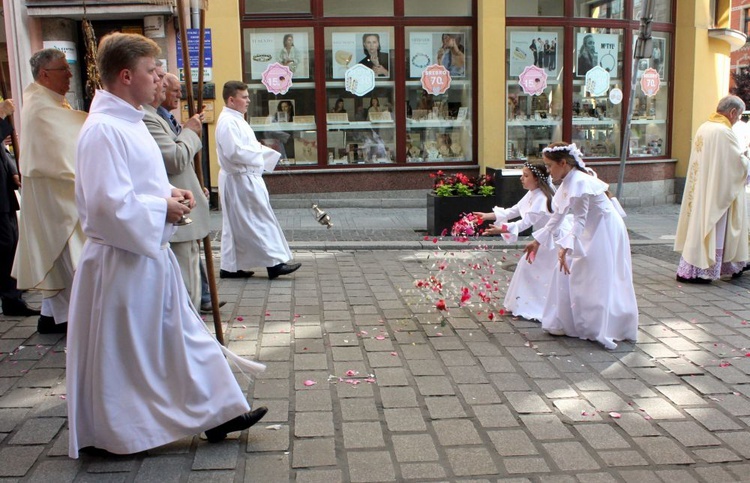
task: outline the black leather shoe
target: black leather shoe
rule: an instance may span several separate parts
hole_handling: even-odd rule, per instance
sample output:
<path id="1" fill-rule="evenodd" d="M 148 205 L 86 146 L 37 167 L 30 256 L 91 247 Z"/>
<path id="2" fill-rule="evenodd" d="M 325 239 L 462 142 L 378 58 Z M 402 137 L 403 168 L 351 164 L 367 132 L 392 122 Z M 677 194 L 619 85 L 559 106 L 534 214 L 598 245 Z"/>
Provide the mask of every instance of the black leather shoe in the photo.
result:
<path id="1" fill-rule="evenodd" d="M 205 314 L 210 314 L 213 312 L 213 308 L 211 303 L 210 302 L 206 304 L 201 304 L 200 309 L 200 313 Z M 223 307 L 226 303 L 225 301 L 219 301 L 219 307 Z"/>
<path id="2" fill-rule="evenodd" d="M 40 315 L 41 311 L 30 308 L 23 300 L 17 299 L 4 299 L 2 302 L 2 306 L 3 314 L 7 316 L 31 316 Z"/>
<path id="3" fill-rule="evenodd" d="M 50 316 L 46 316 L 42 315 L 38 320 L 37 332 L 41 334 L 65 334 L 67 331 L 67 323 L 56 324 L 54 318 Z"/>
<path id="4" fill-rule="evenodd" d="M 253 276 L 254 272 L 250 271 L 246 271 L 240 270 L 233 272 L 222 270 L 220 270 L 220 278 L 224 279 L 231 278 L 249 278 Z"/>
<path id="5" fill-rule="evenodd" d="M 245 430 L 252 426 L 262 419 L 268 411 L 268 407 L 263 406 L 243 414 L 214 428 L 204 431 L 209 442 L 214 443 L 219 442 L 225 439 L 228 433 Z"/>
<path id="6" fill-rule="evenodd" d="M 281 275 L 291 274 L 297 270 L 301 267 L 301 263 L 294 263 L 290 264 L 282 263 L 275 266 L 267 268 L 268 276 L 269 279 L 274 279 Z"/>
<path id="7" fill-rule="evenodd" d="M 681 283 L 696 284 L 710 284 L 712 280 L 696 277 L 698 278 L 685 278 L 678 275 L 677 274 L 676 279 L 676 280 Z"/>

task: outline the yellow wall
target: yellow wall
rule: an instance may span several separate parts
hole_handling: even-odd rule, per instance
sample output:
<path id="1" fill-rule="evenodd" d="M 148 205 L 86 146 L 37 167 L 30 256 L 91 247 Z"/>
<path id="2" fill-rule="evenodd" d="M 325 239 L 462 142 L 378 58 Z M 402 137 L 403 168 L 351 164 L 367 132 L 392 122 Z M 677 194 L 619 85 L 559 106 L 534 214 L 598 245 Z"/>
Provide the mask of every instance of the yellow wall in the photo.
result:
<path id="1" fill-rule="evenodd" d="M 714 111 L 719 99 L 728 93 L 730 47 L 727 43 L 708 37 L 708 28 L 713 27 L 709 5 L 711 0 L 693 0 L 678 3 L 676 22 L 674 93 L 672 135 L 672 154 L 677 160 L 676 177 L 684 177 L 687 170 L 693 133 L 707 118 Z M 717 19 L 722 18 L 724 12 L 720 11 Z"/>
<path id="2" fill-rule="evenodd" d="M 223 108 L 224 104 L 221 93 L 224 83 L 230 80 L 242 80 L 242 56 L 241 33 L 238 3 L 229 1 L 212 1 L 206 15 L 206 27 L 211 29 L 213 48 L 213 80 L 216 92 L 215 113 L 216 119 Z M 216 147 L 214 134 L 215 122 L 209 126 L 209 150 L 211 162 L 211 179 L 214 186 L 218 186 L 218 161 L 216 155 Z"/>
<path id="3" fill-rule="evenodd" d="M 506 148 L 506 133 L 505 124 L 506 120 L 505 63 L 505 12 L 506 0 L 478 0 L 477 14 L 478 24 L 478 92 L 478 127 L 476 131 L 478 138 L 478 160 L 481 167 L 503 168 L 505 164 Z"/>

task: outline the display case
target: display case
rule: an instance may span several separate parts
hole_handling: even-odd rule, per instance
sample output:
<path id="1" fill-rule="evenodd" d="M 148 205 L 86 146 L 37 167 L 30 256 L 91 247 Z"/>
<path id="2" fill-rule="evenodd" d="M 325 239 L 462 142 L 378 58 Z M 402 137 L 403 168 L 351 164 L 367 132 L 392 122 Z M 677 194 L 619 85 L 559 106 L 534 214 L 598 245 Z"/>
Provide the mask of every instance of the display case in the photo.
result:
<path id="1" fill-rule="evenodd" d="M 620 142 L 621 103 L 613 104 L 610 100 L 608 95 L 598 96 L 592 96 L 585 92 L 585 88 L 580 81 L 576 81 L 572 109 L 572 132 L 571 139 L 581 150 L 585 158 L 607 158 L 618 157 L 621 149 Z M 614 84 L 611 88 L 620 88 Z"/>

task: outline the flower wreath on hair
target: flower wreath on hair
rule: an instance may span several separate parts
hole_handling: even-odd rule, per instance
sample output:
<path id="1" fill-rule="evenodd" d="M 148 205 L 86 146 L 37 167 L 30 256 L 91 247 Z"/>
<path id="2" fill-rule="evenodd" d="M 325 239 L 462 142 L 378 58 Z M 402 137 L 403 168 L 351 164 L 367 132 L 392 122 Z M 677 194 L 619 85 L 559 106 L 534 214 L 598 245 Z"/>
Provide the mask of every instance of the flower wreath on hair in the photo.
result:
<path id="1" fill-rule="evenodd" d="M 536 178 L 542 181 L 546 181 L 548 176 L 548 175 L 541 172 L 538 167 L 535 166 L 528 162 L 525 162 L 523 166 L 527 168 L 533 173 Z"/>
<path id="2" fill-rule="evenodd" d="M 586 166 L 583 160 L 583 154 L 577 147 L 575 143 L 573 143 L 568 145 L 551 147 L 547 147 L 542 150 L 542 153 L 546 153 L 560 151 L 566 151 L 574 158 L 577 163 L 581 168 L 585 168 Z"/>

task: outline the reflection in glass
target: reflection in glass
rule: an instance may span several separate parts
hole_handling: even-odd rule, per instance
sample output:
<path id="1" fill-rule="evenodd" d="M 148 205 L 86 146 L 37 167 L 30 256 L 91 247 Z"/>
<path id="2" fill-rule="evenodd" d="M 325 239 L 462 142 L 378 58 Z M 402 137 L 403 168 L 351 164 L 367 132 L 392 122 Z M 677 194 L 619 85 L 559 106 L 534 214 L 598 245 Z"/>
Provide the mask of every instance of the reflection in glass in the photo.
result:
<path id="1" fill-rule="evenodd" d="M 359 17 L 382 16 L 394 16 L 393 4 L 393 0 L 386 0 L 359 2 L 353 2 L 350 0 L 326 0 L 323 2 L 324 16 L 329 17 Z"/>
<path id="2" fill-rule="evenodd" d="M 281 13 L 300 14 L 310 14 L 310 0 L 287 0 L 283 1 L 273 0 L 244 0 L 245 7 L 244 11 L 246 15 L 253 14 L 277 14 Z"/>
<path id="3" fill-rule="evenodd" d="M 535 1 L 515 0 L 508 0 L 506 3 L 506 16 L 510 17 L 517 16 L 530 16 L 534 17 L 539 16 L 541 17 L 564 16 L 564 1 L 560 0 L 539 0 Z"/>
<path id="4" fill-rule="evenodd" d="M 472 15 L 472 9 L 471 0 L 451 0 L 448 2 L 430 2 L 423 0 L 404 0 L 404 14 L 408 17 L 416 16 L 435 17 L 468 17 Z"/>
<path id="5" fill-rule="evenodd" d="M 671 15 L 672 1 L 655 1 L 654 6 L 653 22 L 671 22 Z M 640 19 L 643 2 L 643 0 L 634 0 L 633 14 L 632 18 L 636 20 Z"/>
<path id="6" fill-rule="evenodd" d="M 619 19 L 623 18 L 624 0 L 598 0 L 594 1 L 590 0 L 576 0 L 575 7 L 575 17 L 581 17 L 596 18 Z"/>

